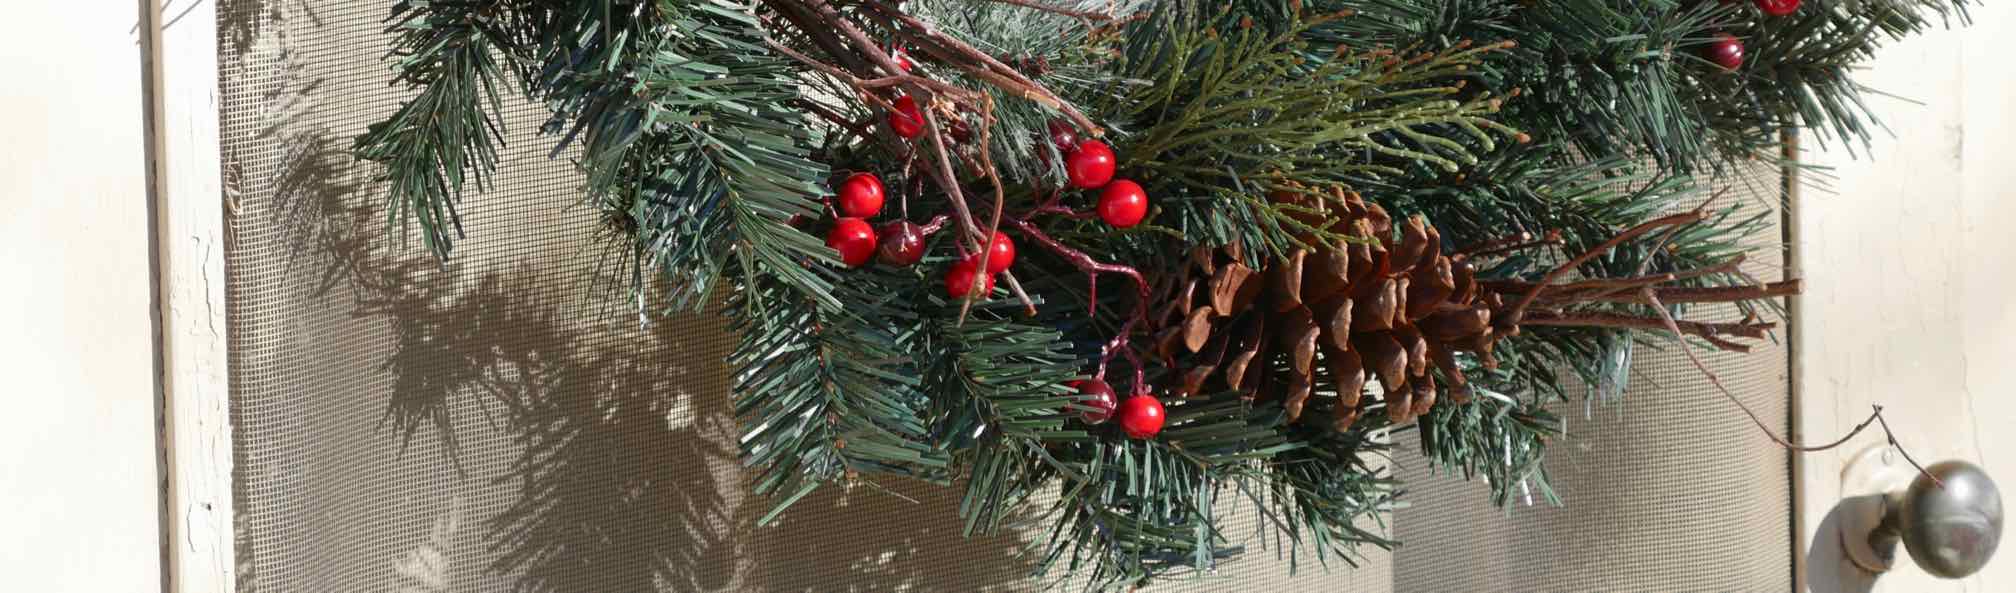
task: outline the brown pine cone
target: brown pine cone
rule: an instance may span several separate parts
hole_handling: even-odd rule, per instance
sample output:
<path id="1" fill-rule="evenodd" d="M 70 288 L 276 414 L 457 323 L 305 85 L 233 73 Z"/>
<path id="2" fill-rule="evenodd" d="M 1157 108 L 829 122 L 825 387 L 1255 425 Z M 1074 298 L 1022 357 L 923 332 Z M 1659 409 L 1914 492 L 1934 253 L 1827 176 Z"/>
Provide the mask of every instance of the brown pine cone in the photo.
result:
<path id="1" fill-rule="evenodd" d="M 1396 223 L 1383 209 L 1339 188 L 1324 194 L 1296 188 L 1275 192 L 1269 199 L 1298 213 L 1298 222 L 1320 231 L 1299 238 L 1302 245 L 1317 245 L 1251 269 L 1236 247 L 1194 251 L 1161 312 L 1156 353 L 1177 372 L 1166 391 L 1186 398 L 1208 390 L 1237 390 L 1258 401 L 1279 398 L 1290 419 L 1298 421 L 1319 384 L 1340 395 L 1332 407 L 1332 427 L 1345 431 L 1370 404 L 1362 395 L 1369 380 L 1378 382 L 1389 421 L 1402 424 L 1428 412 L 1443 395 L 1458 404 L 1469 400 L 1472 389 L 1456 355 L 1470 353 L 1484 369 L 1494 369 L 1494 344 L 1525 326 L 1609 328 L 1687 334 L 1721 350 L 1746 351 L 1734 338 L 1761 339 L 1776 324 L 1751 317 L 1733 322 L 1676 321 L 1657 312 L 1664 303 L 1738 302 L 1797 294 L 1799 281 L 1727 286 L 1670 286 L 1678 280 L 1734 272 L 1741 256 L 1701 269 L 1682 272 L 1564 282 L 1578 265 L 1621 243 L 1659 229 L 1703 221 L 1702 210 L 1661 216 L 1625 230 L 1609 241 L 1562 262 L 1538 281 L 1478 279 L 1472 254 L 1444 254 L 1440 233 L 1421 216 Z M 1561 243 L 1557 235 L 1538 241 L 1523 234 L 1474 249 L 1480 255 Z"/>
<path id="2" fill-rule="evenodd" d="M 1473 268 L 1464 257 L 1443 255 L 1440 234 L 1420 216 L 1396 223 L 1383 209 L 1351 193 L 1336 191 L 1322 201 L 1301 193 L 1277 192 L 1272 199 L 1314 209 L 1306 223 L 1340 230 L 1351 239 L 1291 253 L 1284 261 L 1271 261 L 1261 270 L 1250 269 L 1236 249 L 1202 250 L 1194 253 L 1164 311 L 1167 325 L 1158 338 L 1157 353 L 1179 370 L 1168 390 L 1185 398 L 1208 390 L 1231 389 L 1261 400 L 1279 397 L 1291 420 L 1300 418 L 1319 382 L 1341 394 L 1331 421 L 1336 430 L 1346 430 L 1368 404 L 1361 396 L 1369 378 L 1379 383 L 1390 420 L 1399 424 L 1427 412 L 1439 396 L 1437 373 L 1450 398 L 1459 402 L 1469 398 L 1468 384 L 1454 357 L 1460 352 L 1476 353 L 1489 365 L 1498 330 L 1492 321 L 1506 300 L 1475 281 Z"/>

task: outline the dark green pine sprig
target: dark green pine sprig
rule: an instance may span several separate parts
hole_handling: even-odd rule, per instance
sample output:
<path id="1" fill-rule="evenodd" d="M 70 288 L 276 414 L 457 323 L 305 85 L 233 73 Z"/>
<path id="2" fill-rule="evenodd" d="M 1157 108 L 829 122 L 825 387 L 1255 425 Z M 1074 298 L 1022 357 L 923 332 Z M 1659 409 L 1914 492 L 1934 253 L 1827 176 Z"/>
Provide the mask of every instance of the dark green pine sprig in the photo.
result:
<path id="1" fill-rule="evenodd" d="M 1278 403 L 1226 393 L 1168 402 L 1168 425 L 1156 439 L 1129 440 L 1111 425 L 1086 425 L 1068 383 L 1104 371 L 1126 392 L 1167 380 L 1162 360 L 1102 356 L 1101 346 L 1120 343 L 1143 306 L 1124 277 L 1088 274 L 1068 256 L 1024 241 L 1015 267 L 1026 295 L 966 304 L 943 297 L 942 270 L 961 256 L 956 222 L 932 239 L 920 266 L 845 270 L 818 238 L 829 216 L 820 203 L 835 172 L 876 171 L 890 181 L 891 210 L 919 223 L 954 208 L 954 189 L 987 225 L 998 190 L 1007 227 L 1022 222 L 1095 261 L 1130 263 L 1154 283 L 1173 275 L 1193 248 L 1238 244 L 1254 265 L 1335 237 L 1277 194 L 1349 188 L 1397 216 L 1427 216 L 1451 253 L 1527 234 L 1535 242 L 1481 259 L 1480 279 L 1537 283 L 1564 261 L 1648 220 L 1684 209 L 1735 162 L 1779 159 L 1782 132 L 1808 126 L 1863 143 L 1878 127 L 1847 72 L 1884 43 L 1966 15 L 1964 0 L 1865 3 L 1813 0 L 1792 17 L 1769 17 L 1744 4 L 1669 0 L 1129 0 L 972 1 L 708 0 L 403 0 L 392 5 L 397 80 L 416 92 L 397 112 L 356 139 L 355 154 L 383 166 L 389 226 L 413 225 L 441 258 L 468 229 L 457 207 L 496 170 L 502 92 L 516 91 L 549 108 L 553 155 L 576 158 L 633 302 L 646 313 L 720 306 L 741 336 L 731 361 L 742 458 L 775 518 L 820 486 L 910 478 L 964 489 L 960 512 L 970 535 L 1019 526 L 1041 535 L 1032 552 L 1044 577 L 1115 589 L 1211 569 L 1250 543 L 1222 530 L 1228 509 L 1251 509 L 1296 563 L 1351 564 L 1363 547 L 1394 544 L 1375 527 L 1400 490 L 1384 464 L 1390 438 L 1415 437 L 1435 468 L 1483 478 L 1500 506 L 1530 488 L 1548 499 L 1544 445 L 1565 435 L 1549 404 L 1620 391 L 1634 343 L 1660 335 L 1656 328 L 1531 327 L 1498 343 L 1495 366 L 1468 354 L 1457 361 L 1476 389 L 1466 404 L 1447 398 L 1409 426 L 1390 426 L 1375 406 L 1347 431 L 1289 422 Z M 1680 287 L 1752 286 L 1736 265 L 1763 223 L 1764 210 L 1717 202 L 1700 221 L 1624 242 L 1571 270 L 1571 278 L 1610 279 L 1695 270 Z M 1031 214 L 1063 181 L 1063 155 L 1045 139 L 1070 106 L 1084 110 L 1122 157 L 1120 173 L 1148 187 L 1156 208 L 1148 225 L 1119 232 L 1092 220 Z M 920 52 L 916 75 L 970 92 L 971 102 L 929 102 L 932 119 L 986 140 L 935 152 L 936 133 L 903 143 L 883 126 L 890 89 L 945 91 L 913 81 L 868 88 L 888 71 L 853 43 L 856 34 L 887 51 L 907 42 L 957 40 L 1064 99 L 1059 104 L 998 72 Z M 1733 72 L 1697 57 L 1705 43 L 1724 32 L 1743 38 L 1748 58 Z M 1338 394 L 1323 378 L 1305 413 L 1329 416 Z M 1590 304 L 1589 311 L 1651 316 L 1645 303 Z M 1090 199 L 1074 192 L 1057 203 L 1083 211 Z M 1740 305 L 1768 315 L 1769 300 Z"/>

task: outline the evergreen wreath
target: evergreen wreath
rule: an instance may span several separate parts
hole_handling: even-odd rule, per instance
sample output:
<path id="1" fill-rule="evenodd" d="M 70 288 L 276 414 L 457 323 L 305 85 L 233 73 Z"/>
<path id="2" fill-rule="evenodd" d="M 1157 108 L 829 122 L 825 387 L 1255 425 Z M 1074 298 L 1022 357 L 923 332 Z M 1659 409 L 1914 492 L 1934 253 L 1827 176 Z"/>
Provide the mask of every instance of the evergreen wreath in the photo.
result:
<path id="1" fill-rule="evenodd" d="M 416 92 L 395 114 L 357 139 L 354 154 L 382 165 L 390 216 L 443 259 L 463 233 L 458 202 L 496 170 L 501 95 L 517 91 L 551 108 L 544 129 L 586 175 L 584 199 L 601 213 L 609 254 L 629 271 L 631 300 L 647 314 L 719 308 L 742 340 L 731 361 L 742 458 L 776 517 L 819 486 L 911 478 L 965 490 L 959 511 L 970 536 L 1032 521 L 1041 571 L 1120 588 L 1236 556 L 1213 511 L 1224 500 L 1249 500 L 1300 556 L 1351 563 L 1359 546 L 1393 544 L 1362 522 L 1389 510 L 1397 484 L 1376 460 L 1409 431 L 1432 466 L 1484 478 L 1499 505 L 1522 486 L 1548 493 L 1542 455 L 1562 424 L 1546 407 L 1623 383 L 1631 344 L 1662 339 L 1739 352 L 1774 328 L 1774 298 L 1798 292 L 1797 281 L 1759 282 L 1739 267 L 1768 210 L 1694 199 L 1711 180 L 1748 161 L 1791 167 L 1784 138 L 1802 128 L 1839 143 L 1867 143 L 1873 125 L 1848 71 L 1882 44 L 1965 15 L 1965 0 L 1233 0 L 399 0 L 391 11 L 398 79 Z M 1746 315 L 1722 323 L 1687 319 L 1688 305 L 1731 302 Z"/>

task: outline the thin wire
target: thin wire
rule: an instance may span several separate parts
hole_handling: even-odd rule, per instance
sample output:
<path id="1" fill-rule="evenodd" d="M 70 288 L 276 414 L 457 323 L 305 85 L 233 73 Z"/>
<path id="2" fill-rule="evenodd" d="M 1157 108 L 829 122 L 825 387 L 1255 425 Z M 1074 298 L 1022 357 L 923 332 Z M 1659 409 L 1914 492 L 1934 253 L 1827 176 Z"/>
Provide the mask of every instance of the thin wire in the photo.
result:
<path id="1" fill-rule="evenodd" d="M 1908 454 L 1882 416 L 1883 408 L 1879 405 L 1872 405 L 1872 414 L 1840 438 L 1822 445 L 1807 445 L 1793 442 L 1775 433 L 1750 406 L 1734 395 L 1694 352 L 1692 346 L 1687 343 L 1676 321 L 1650 288 L 1643 288 L 1640 293 L 1659 314 L 1682 351 L 1692 363 L 1710 382 L 1724 398 L 1737 406 L 1761 432 L 1780 447 L 1790 451 L 1805 453 L 1824 451 L 1840 447 L 1864 431 L 1873 423 L 1879 425 L 1885 435 L 1887 443 L 1898 451 L 1918 471 L 1943 490 L 1944 484 Z"/>

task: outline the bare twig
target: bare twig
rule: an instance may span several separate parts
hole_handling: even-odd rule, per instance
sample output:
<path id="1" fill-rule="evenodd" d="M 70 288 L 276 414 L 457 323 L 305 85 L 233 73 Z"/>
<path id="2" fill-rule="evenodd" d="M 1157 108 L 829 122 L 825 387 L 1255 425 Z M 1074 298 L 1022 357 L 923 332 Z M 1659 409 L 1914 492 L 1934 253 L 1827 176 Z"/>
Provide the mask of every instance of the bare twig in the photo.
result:
<path id="1" fill-rule="evenodd" d="M 1553 283 L 1563 275 L 1592 259 L 1629 240 L 1662 227 L 1688 224 L 1702 220 L 1703 215 L 1698 211 L 1672 214 L 1639 224 L 1549 271 L 1508 313 L 1507 320 L 1514 329 L 1521 323 L 1528 307 Z"/>
<path id="2" fill-rule="evenodd" d="M 1135 327 L 1146 320 L 1152 290 L 1143 275 L 1134 267 L 1100 262 L 1086 253 L 1068 246 L 1050 237 L 1034 224 L 1023 218 L 1010 221 L 1023 235 L 1065 259 L 1089 277 L 1088 316 L 1096 316 L 1098 299 L 1097 294 L 1098 275 L 1102 273 L 1119 274 L 1132 280 L 1138 290 L 1134 312 L 1102 349 L 1101 361 L 1094 378 L 1103 378 L 1106 367 L 1115 354 L 1125 356 L 1135 368 L 1135 384 L 1138 389 L 1145 384 L 1145 371 L 1138 356 L 1128 345 Z"/>
<path id="3" fill-rule="evenodd" d="M 897 32 L 937 59 L 959 67 L 964 71 L 987 80 L 1003 89 L 1038 102 L 1057 110 L 1082 130 L 1096 137 L 1104 135 L 1104 130 L 1076 108 L 1043 85 L 1028 78 L 1020 72 L 1002 63 L 991 55 L 958 39 L 941 33 L 929 24 L 879 1 L 872 1 L 865 5 L 906 26 Z M 978 73 L 983 70 L 1006 80 L 998 80 Z M 821 0 L 805 0 L 816 3 Z"/>
<path id="4" fill-rule="evenodd" d="M 1669 287 L 1656 289 L 1660 300 L 1669 303 L 1689 303 L 1734 302 L 1773 298 L 1795 295 L 1802 291 L 1802 282 L 1796 279 L 1757 286 L 1681 287 Z M 1643 302 L 1636 294 L 1606 294 L 1587 298 L 1582 301 L 1623 302 Z"/>
<path id="5" fill-rule="evenodd" d="M 1687 335 L 1705 338 L 1720 338 L 1727 336 L 1750 338 L 1762 338 L 1777 325 L 1771 322 L 1749 321 L 1726 323 L 1716 323 L 1689 321 L 1673 321 L 1606 312 L 1579 312 L 1557 313 L 1546 311 L 1536 311 L 1521 323 L 1528 326 L 1579 327 L 1593 327 L 1649 330 L 1666 329 Z"/>
<path id="6" fill-rule="evenodd" d="M 968 98 L 977 95 L 975 92 L 928 78 L 905 74 L 872 78 L 862 78 L 839 67 L 819 61 L 767 38 L 764 42 L 772 49 L 861 90 L 878 89 L 907 85 L 920 85 L 934 92 Z M 872 93 L 864 92 L 865 96 L 885 109 L 895 109 L 887 101 Z"/>
<path id="7" fill-rule="evenodd" d="M 991 240 L 1000 227 L 1005 206 L 1005 182 L 1001 179 L 991 153 L 991 134 L 995 121 L 992 97 L 983 96 L 977 149 L 981 160 L 980 170 L 993 186 L 994 204 L 987 235 L 989 244 L 987 251 L 991 252 Z M 1033 301 L 1023 289 L 1012 273 L 1003 273 L 1013 293 L 1023 304 L 1027 315 L 1032 317 L 1038 314 Z M 983 254 L 983 267 L 985 262 Z"/>
<path id="8" fill-rule="evenodd" d="M 1883 408 L 1879 405 L 1872 405 L 1873 410 L 1870 417 L 1836 440 L 1821 445 L 1808 445 L 1794 442 L 1775 433 L 1754 410 L 1730 391 L 1681 338 L 1682 332 L 1678 323 L 1649 288 L 1641 290 L 1641 295 L 1657 310 L 1683 352 L 1697 370 L 1701 372 L 1724 398 L 1737 406 L 1763 434 L 1781 448 L 1796 452 L 1818 452 L 1840 447 L 1868 428 L 1872 422 L 1878 424 L 1884 433 L 1888 444 L 1894 447 L 1922 474 L 1943 488 L 1943 481 L 1930 473 L 1904 450 L 1882 416 Z"/>

